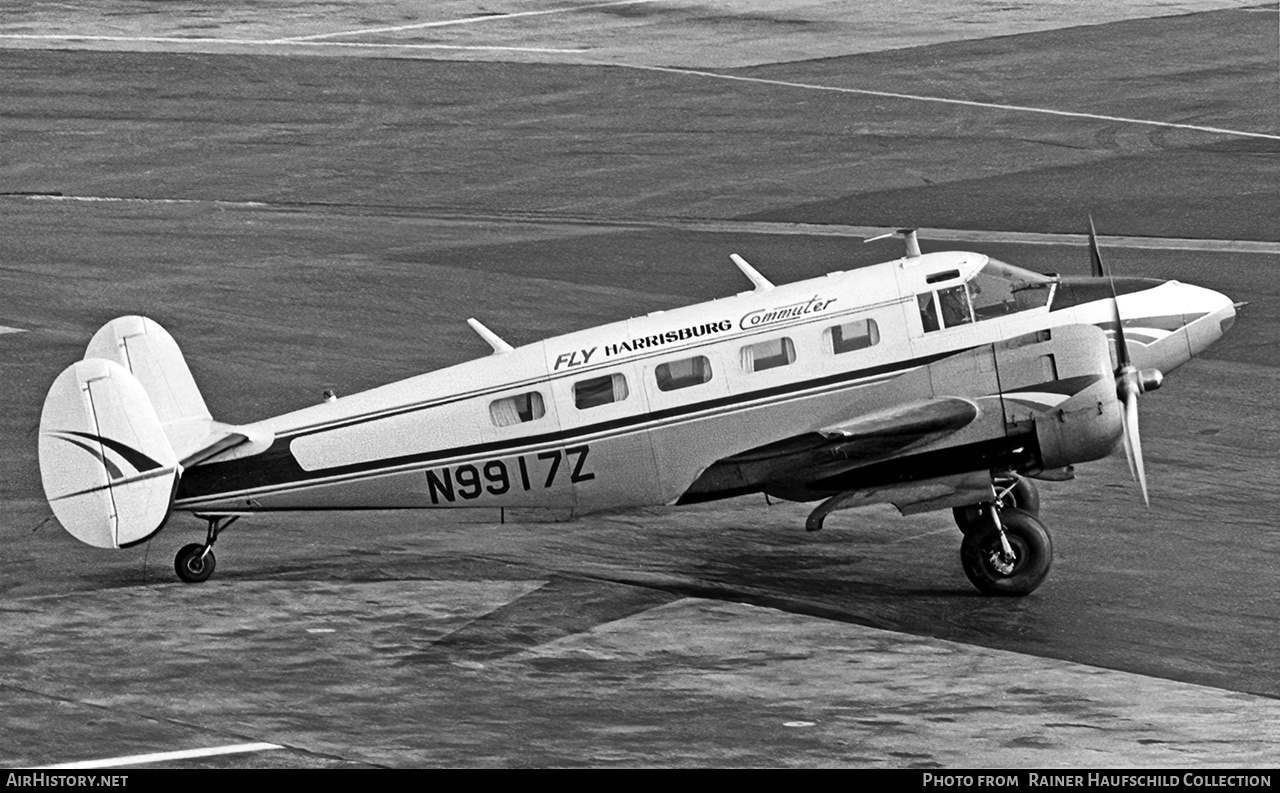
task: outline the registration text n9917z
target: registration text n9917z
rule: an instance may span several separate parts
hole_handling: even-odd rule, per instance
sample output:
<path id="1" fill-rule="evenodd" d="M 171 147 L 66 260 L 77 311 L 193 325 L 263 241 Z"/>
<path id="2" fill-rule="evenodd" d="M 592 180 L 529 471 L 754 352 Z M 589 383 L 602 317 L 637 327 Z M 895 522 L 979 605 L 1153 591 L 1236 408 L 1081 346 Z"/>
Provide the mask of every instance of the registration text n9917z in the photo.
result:
<path id="1" fill-rule="evenodd" d="M 502 496 L 511 492 L 553 488 L 558 478 L 562 481 L 567 476 L 570 483 L 574 484 L 595 479 L 595 474 L 584 470 L 590 450 L 589 445 L 582 445 L 562 450 L 556 449 L 505 459 L 498 459 L 426 470 L 425 474 L 432 504 L 453 503 L 458 499 L 471 500 L 478 498 L 486 492 L 493 496 Z"/>

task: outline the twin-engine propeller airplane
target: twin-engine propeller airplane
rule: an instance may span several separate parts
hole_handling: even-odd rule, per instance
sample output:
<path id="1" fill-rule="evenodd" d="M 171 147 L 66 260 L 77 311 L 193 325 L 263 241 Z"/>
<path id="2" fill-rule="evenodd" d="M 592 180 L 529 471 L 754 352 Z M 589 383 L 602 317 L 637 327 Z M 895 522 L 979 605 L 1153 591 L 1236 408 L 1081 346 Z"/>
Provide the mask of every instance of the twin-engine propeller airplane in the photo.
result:
<path id="1" fill-rule="evenodd" d="M 1070 480 L 1074 464 L 1108 456 L 1121 438 L 1145 500 L 1147 489 L 1138 430 L 1137 397 L 1220 338 L 1235 320 L 1235 305 L 1220 293 L 1174 281 L 1110 277 L 1104 270 L 1090 223 L 1091 277 L 1046 277 L 973 252 L 921 253 L 913 232 L 905 231 L 907 256 L 877 265 L 776 287 L 738 256 L 731 257 L 755 288 L 732 297 L 640 317 L 513 348 L 474 319 L 469 323 L 493 348 L 493 355 L 240 427 L 213 421 L 173 338 L 153 320 L 135 316 L 113 320 L 94 335 L 84 356 L 52 384 L 41 417 L 39 455 L 44 487 L 55 516 L 74 537 L 100 548 L 130 548 L 155 536 L 175 510 L 208 520 L 207 541 L 182 548 L 174 563 L 182 581 L 205 581 L 214 570 L 213 546 L 221 531 L 244 514 L 289 510 L 459 507 L 552 508 L 580 513 L 659 504 L 686 504 L 761 492 L 783 499 L 820 502 L 806 523 L 815 532 L 833 510 L 889 501 L 905 515 L 951 507 L 963 536 L 960 561 L 970 581 L 985 594 L 1024 595 L 1036 589 L 1051 568 L 1052 547 L 1031 479 Z"/>

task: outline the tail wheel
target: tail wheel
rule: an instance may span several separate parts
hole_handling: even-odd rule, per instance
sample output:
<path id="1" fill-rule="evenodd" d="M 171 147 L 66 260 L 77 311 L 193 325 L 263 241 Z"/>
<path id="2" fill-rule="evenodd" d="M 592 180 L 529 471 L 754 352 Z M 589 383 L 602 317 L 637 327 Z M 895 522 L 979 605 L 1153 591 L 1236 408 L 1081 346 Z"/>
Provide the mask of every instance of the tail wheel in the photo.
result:
<path id="1" fill-rule="evenodd" d="M 995 487 L 1000 507 L 1004 509 L 1016 508 L 1035 515 L 1040 512 L 1040 497 L 1034 484 L 1027 478 L 1015 475 L 1011 481 L 997 481 Z M 954 519 L 961 532 L 967 534 L 989 523 L 990 519 L 985 513 L 984 505 L 978 504 L 953 508 Z"/>
<path id="2" fill-rule="evenodd" d="M 1007 551 L 1001 541 L 1000 530 L 988 516 L 986 528 L 975 525 L 965 536 L 961 546 L 961 561 L 965 574 L 978 590 L 988 595 L 1019 596 L 1030 594 L 1043 582 L 1052 564 L 1052 543 L 1047 529 L 1034 515 L 1021 509 L 1011 508 L 1000 511 L 999 516 L 1008 545 Z"/>
<path id="3" fill-rule="evenodd" d="M 205 581 L 213 574 L 216 564 L 216 560 L 211 548 L 206 554 L 206 546 L 199 544 L 190 544 L 183 547 L 177 554 L 175 558 L 175 570 L 179 578 L 186 583 L 197 583 Z"/>

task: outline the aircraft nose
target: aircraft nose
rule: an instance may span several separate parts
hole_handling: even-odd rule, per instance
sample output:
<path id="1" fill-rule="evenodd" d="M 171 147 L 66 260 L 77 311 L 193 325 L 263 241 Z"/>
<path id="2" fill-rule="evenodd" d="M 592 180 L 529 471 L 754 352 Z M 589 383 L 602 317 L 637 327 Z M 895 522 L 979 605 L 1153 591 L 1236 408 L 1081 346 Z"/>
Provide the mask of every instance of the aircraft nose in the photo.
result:
<path id="1" fill-rule="evenodd" d="M 1121 296 L 1120 302 L 1134 363 L 1140 368 L 1156 368 L 1167 374 L 1184 364 L 1219 340 L 1235 321 L 1236 305 L 1225 295 L 1206 288 L 1169 280 L 1149 290 Z"/>
<path id="2" fill-rule="evenodd" d="M 1209 289 L 1183 285 L 1194 292 L 1188 295 L 1188 301 L 1191 305 L 1184 310 L 1185 328 L 1189 349 L 1192 356 L 1199 354 L 1216 342 L 1233 326 L 1237 315 L 1235 303 L 1227 296 Z"/>

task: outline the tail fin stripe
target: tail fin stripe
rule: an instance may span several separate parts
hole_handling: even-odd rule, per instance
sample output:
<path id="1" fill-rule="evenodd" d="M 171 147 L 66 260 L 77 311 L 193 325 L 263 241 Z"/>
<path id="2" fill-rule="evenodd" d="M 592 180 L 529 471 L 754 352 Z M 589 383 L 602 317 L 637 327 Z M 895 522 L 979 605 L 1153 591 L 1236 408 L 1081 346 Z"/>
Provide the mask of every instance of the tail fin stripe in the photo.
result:
<path id="1" fill-rule="evenodd" d="M 67 436 L 72 433 L 52 433 L 56 436 L 74 445 L 87 451 L 104 466 L 107 471 L 109 479 L 116 480 L 124 477 L 123 472 L 112 462 L 103 455 L 100 449 L 83 442 Z"/>
<path id="2" fill-rule="evenodd" d="M 118 441 L 89 433 L 77 431 L 65 431 L 63 435 L 75 435 L 96 442 L 100 443 L 116 452 L 134 467 L 140 473 L 163 467 L 160 463 L 145 454 Z"/>

